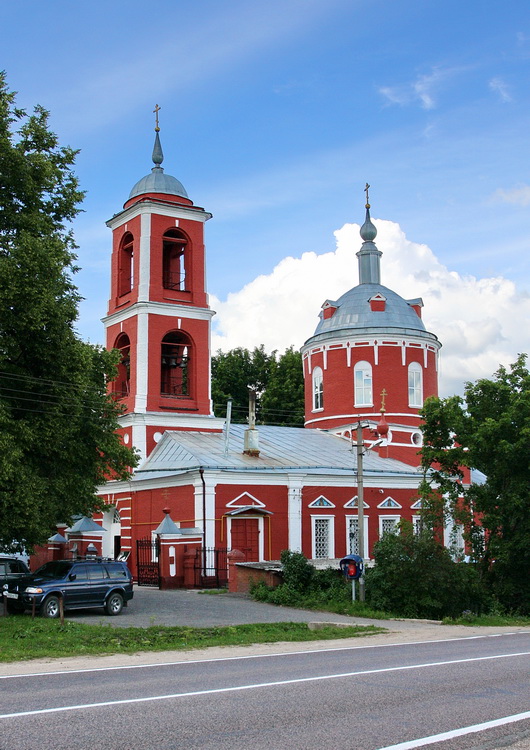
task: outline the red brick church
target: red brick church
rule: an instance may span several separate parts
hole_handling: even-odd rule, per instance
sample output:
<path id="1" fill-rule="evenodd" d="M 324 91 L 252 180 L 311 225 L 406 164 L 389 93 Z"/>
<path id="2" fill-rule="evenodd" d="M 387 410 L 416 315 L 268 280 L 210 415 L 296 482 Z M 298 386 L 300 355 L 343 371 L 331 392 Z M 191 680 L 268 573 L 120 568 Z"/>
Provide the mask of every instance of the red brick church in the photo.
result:
<path id="1" fill-rule="evenodd" d="M 358 258 L 359 282 L 336 301 L 326 299 L 321 307 L 319 324 L 302 348 L 305 384 L 305 428 L 231 425 L 213 415 L 210 388 L 210 337 L 212 316 L 206 289 L 204 227 L 212 215 L 192 201 L 181 183 L 162 169 L 163 156 L 157 127 L 151 172 L 134 185 L 122 209 L 106 223 L 112 231 L 111 294 L 105 324 L 107 347 L 121 350 L 120 374 L 112 386 L 126 409 L 120 421 L 124 443 L 137 447 L 142 461 L 128 482 L 109 482 L 99 490 L 110 510 L 90 521 L 84 533 L 107 556 L 124 555 L 136 576 L 141 545 L 157 538 L 170 546 L 172 583 L 183 584 L 183 551 L 198 548 L 239 549 L 248 561 L 277 560 L 285 548 L 302 551 L 308 558 L 332 560 L 359 550 L 358 473 L 355 431 L 360 421 L 363 428 L 364 556 L 368 558 L 377 539 L 404 518 L 416 522 L 419 517 L 417 455 L 422 440 L 418 412 L 425 398 L 437 394 L 438 338 L 426 330 L 421 318 L 422 299 L 406 300 L 380 283 L 381 250 L 377 249 L 368 196 Z"/>

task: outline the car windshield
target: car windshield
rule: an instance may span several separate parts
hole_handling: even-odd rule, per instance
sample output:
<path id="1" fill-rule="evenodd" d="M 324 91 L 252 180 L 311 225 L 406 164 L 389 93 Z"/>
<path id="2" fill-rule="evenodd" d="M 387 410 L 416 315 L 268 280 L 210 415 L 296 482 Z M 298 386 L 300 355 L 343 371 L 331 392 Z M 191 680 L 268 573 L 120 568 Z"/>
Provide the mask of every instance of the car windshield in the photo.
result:
<path id="1" fill-rule="evenodd" d="M 43 578 L 64 578 L 68 573 L 72 567 L 72 563 L 67 561 L 51 561 L 46 563 L 35 572 L 35 576 Z"/>

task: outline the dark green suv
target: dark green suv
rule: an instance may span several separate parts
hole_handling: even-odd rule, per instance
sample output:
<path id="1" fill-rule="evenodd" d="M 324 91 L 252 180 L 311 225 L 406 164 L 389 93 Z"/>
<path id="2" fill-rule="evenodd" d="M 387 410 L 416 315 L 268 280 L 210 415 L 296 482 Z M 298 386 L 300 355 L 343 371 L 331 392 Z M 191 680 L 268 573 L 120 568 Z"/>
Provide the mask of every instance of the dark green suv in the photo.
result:
<path id="1" fill-rule="evenodd" d="M 59 616 L 61 599 L 65 610 L 98 607 L 103 607 L 108 615 L 118 615 L 133 597 L 132 575 L 124 562 L 95 560 L 79 560 L 73 561 L 61 560 L 47 562 L 34 573 L 5 584 L 3 593 L 12 611 L 36 608 L 44 617 L 55 618 Z"/>

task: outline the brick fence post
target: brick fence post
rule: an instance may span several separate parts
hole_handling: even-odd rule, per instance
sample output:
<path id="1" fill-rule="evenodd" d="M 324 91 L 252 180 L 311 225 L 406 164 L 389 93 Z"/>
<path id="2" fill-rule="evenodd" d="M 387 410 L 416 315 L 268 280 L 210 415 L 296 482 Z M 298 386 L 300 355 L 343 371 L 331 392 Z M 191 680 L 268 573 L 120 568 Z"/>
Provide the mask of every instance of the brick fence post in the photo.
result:
<path id="1" fill-rule="evenodd" d="M 245 556 L 240 550 L 232 550 L 227 554 L 228 566 L 228 590 L 232 593 L 237 593 L 238 589 L 238 580 L 236 563 L 245 561 Z"/>

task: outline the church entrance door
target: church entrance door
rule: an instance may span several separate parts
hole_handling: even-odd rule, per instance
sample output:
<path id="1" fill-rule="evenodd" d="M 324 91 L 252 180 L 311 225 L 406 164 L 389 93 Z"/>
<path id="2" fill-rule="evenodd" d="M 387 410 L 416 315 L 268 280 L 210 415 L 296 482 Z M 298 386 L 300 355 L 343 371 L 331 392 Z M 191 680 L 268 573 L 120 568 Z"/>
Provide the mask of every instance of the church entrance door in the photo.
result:
<path id="1" fill-rule="evenodd" d="M 231 524 L 231 548 L 239 550 L 245 555 L 245 560 L 249 562 L 259 561 L 259 522 L 257 518 L 233 518 Z"/>

